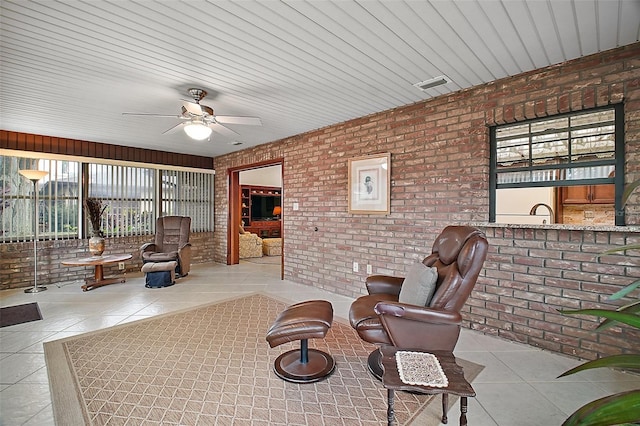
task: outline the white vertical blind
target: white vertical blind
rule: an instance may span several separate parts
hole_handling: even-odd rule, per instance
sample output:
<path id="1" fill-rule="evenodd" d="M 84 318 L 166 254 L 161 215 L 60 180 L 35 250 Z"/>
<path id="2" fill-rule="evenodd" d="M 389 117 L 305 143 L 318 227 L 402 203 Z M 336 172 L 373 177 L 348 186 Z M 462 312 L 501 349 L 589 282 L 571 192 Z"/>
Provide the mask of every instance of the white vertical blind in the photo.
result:
<path id="1" fill-rule="evenodd" d="M 192 231 L 200 232 L 213 230 L 213 173 L 205 171 L 160 170 L 156 168 L 113 164 L 83 163 L 62 158 L 52 159 L 41 159 L 0 155 L 0 242 L 20 242 L 33 240 L 33 216 L 34 198 L 33 183 L 18 173 L 23 169 L 47 170 L 48 174 L 38 182 L 39 218 L 39 236 L 42 240 L 83 238 L 84 219 L 82 206 L 84 193 L 82 183 L 85 182 L 87 196 L 101 200 L 106 207 L 100 227 L 107 237 L 120 237 L 155 233 L 155 219 L 161 213 L 188 216 L 192 217 Z M 82 176 L 82 170 L 87 170 L 87 176 Z"/>

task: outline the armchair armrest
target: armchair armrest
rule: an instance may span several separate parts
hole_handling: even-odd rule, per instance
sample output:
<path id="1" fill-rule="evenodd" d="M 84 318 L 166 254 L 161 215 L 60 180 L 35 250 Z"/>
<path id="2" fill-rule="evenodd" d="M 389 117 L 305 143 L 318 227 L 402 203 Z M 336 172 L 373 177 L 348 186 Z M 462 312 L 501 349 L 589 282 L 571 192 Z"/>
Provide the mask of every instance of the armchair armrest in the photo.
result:
<path id="1" fill-rule="evenodd" d="M 397 277 L 382 275 L 372 275 L 367 277 L 365 283 L 369 294 L 378 294 L 383 293 L 388 294 L 399 295 L 404 278 L 402 277 Z"/>
<path id="2" fill-rule="evenodd" d="M 453 351 L 457 342 L 460 331 L 460 325 L 462 318 L 460 313 L 431 308 L 392 302 L 378 302 L 374 309 L 379 316 L 382 325 L 393 345 L 400 348 L 410 349 L 410 348 L 429 351 L 436 350 Z"/>
<path id="3" fill-rule="evenodd" d="M 460 324 L 462 321 L 462 317 L 459 312 L 453 312 L 421 306 L 411 305 L 405 303 L 387 302 L 378 302 L 373 309 L 379 315 L 388 315 L 413 321 L 427 322 L 435 324 Z"/>
<path id="4" fill-rule="evenodd" d="M 156 248 L 156 244 L 154 243 L 145 243 L 140 247 L 140 251 L 152 251 Z"/>
<path id="5" fill-rule="evenodd" d="M 192 249 L 191 243 L 187 243 L 178 248 L 178 257 L 180 265 L 180 272 L 182 276 L 186 276 L 190 272 L 191 258 L 191 247 Z"/>
<path id="6" fill-rule="evenodd" d="M 142 259 L 143 253 L 148 252 L 155 252 L 156 250 L 156 244 L 154 243 L 146 243 L 142 245 L 139 250 L 140 256 L 141 261 Z"/>

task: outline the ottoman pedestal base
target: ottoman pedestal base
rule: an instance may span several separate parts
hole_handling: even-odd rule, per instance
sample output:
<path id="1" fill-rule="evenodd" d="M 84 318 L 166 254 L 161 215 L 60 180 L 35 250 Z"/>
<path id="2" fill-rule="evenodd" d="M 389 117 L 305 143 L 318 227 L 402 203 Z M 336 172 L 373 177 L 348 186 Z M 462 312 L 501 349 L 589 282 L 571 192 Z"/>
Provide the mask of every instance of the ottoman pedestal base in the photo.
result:
<path id="1" fill-rule="evenodd" d="M 335 367 L 335 361 L 330 355 L 322 351 L 315 349 L 308 349 L 308 343 L 307 339 L 302 339 L 300 350 L 292 350 L 284 353 L 277 357 L 274 363 L 274 370 L 277 376 L 287 381 L 297 383 L 312 383 L 323 379 L 332 373 Z"/>

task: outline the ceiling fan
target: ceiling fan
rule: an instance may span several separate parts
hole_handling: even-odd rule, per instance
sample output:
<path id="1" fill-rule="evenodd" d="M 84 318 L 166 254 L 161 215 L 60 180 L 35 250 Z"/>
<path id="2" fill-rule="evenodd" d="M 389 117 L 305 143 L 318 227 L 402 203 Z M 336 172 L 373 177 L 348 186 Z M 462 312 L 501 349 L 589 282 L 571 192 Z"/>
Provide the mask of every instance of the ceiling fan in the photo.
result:
<path id="1" fill-rule="evenodd" d="M 188 91 L 195 101 L 183 100 L 183 104 L 179 115 L 171 115 L 147 113 L 123 113 L 123 115 L 138 116 L 167 117 L 171 117 L 178 118 L 185 121 L 174 126 L 161 134 L 171 133 L 182 128 L 188 136 L 196 140 L 203 140 L 208 138 L 213 131 L 232 138 L 239 134 L 222 124 L 256 125 L 258 126 L 262 125 L 260 118 L 256 117 L 242 116 L 231 116 L 215 115 L 214 110 L 210 107 L 199 103 L 207 94 L 206 90 L 191 87 Z"/>

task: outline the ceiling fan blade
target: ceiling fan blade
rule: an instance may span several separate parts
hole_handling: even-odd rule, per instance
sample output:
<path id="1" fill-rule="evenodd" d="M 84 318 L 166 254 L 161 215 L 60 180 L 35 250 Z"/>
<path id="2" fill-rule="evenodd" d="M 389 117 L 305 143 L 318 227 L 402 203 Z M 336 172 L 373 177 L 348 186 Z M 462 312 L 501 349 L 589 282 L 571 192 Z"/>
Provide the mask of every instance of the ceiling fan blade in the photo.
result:
<path id="1" fill-rule="evenodd" d="M 235 137 L 240 134 L 218 123 L 211 123 L 207 126 L 210 128 L 214 131 L 228 137 Z"/>
<path id="2" fill-rule="evenodd" d="M 183 106 L 190 114 L 198 116 L 202 116 L 203 115 L 203 111 L 200 105 L 196 103 L 184 100 L 183 101 Z"/>
<path id="3" fill-rule="evenodd" d="M 173 114 L 171 115 L 164 114 L 144 113 L 132 113 L 124 112 L 126 113 L 122 113 L 122 115 L 135 116 L 145 116 L 156 117 L 177 118 L 185 118 L 180 115 Z"/>
<path id="4" fill-rule="evenodd" d="M 262 123 L 259 117 L 241 116 L 230 116 L 216 115 L 215 120 L 220 123 L 229 124 L 252 125 L 261 126 Z"/>
<path id="5" fill-rule="evenodd" d="M 163 136 L 165 134 L 169 134 L 174 133 L 184 127 L 186 123 L 184 122 L 182 123 L 180 123 L 170 128 L 163 132 L 162 131 Z"/>

